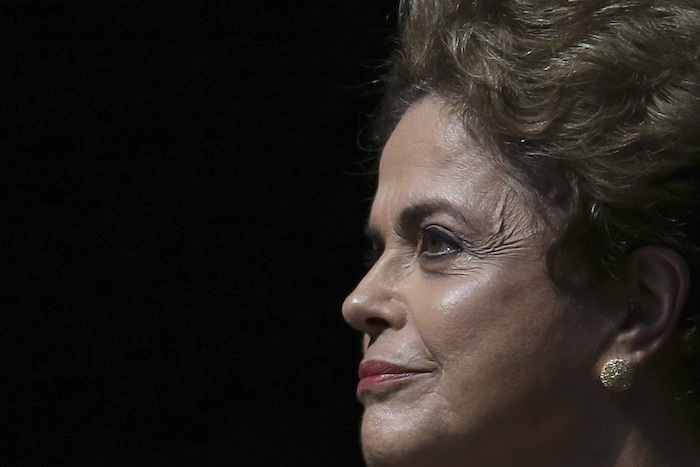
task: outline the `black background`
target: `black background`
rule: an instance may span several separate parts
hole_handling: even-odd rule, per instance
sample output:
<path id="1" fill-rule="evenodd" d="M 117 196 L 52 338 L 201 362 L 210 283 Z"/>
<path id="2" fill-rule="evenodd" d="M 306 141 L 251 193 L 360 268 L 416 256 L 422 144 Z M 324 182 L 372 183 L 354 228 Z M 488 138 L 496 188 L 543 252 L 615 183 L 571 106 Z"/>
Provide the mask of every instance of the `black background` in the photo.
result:
<path id="1" fill-rule="evenodd" d="M 2 164 L 1 279 L 5 304 L 0 314 L 1 465 L 278 465 L 361 466 L 358 436 L 360 408 L 354 397 L 360 338 L 342 320 L 339 305 L 361 276 L 362 229 L 372 188 L 357 162 L 367 157 L 357 141 L 377 101 L 372 85 L 395 23 L 394 1 L 356 0 L 343 2 L 121 1 L 0 1 L 0 157 Z"/>

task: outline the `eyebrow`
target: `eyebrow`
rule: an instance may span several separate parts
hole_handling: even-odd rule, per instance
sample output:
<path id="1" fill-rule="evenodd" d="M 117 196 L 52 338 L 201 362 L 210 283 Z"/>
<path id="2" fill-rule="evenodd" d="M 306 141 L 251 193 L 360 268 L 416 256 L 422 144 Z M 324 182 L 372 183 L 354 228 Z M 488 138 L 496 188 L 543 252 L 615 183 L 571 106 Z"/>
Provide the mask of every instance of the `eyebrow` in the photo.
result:
<path id="1" fill-rule="evenodd" d="M 460 222 L 468 224 L 467 220 L 457 208 L 448 202 L 440 200 L 431 200 L 418 204 L 409 206 L 402 210 L 398 217 L 397 227 L 400 231 L 407 232 L 417 229 L 425 218 L 439 212 L 445 213 Z M 365 236 L 370 240 L 378 244 L 383 244 L 382 236 L 378 229 L 374 228 L 368 223 L 364 229 Z"/>

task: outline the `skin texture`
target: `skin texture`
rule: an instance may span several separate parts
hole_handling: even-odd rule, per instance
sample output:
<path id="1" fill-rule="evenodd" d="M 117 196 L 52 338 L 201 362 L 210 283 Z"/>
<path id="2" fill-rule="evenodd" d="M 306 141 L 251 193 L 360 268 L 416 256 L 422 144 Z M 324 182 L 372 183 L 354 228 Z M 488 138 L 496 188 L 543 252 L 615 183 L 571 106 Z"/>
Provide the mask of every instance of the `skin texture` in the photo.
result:
<path id="1" fill-rule="evenodd" d="M 364 360 L 376 359 L 398 364 L 418 372 L 410 377 L 357 391 L 365 409 L 362 424 L 362 445 L 369 466 L 445 466 L 572 465 L 571 459 L 583 460 L 582 465 L 608 465 L 584 462 L 589 454 L 613 458 L 615 453 L 605 453 L 603 439 L 612 437 L 596 408 L 604 407 L 606 395 L 597 380 L 599 362 L 611 340 L 615 325 L 602 307 L 577 305 L 556 291 L 545 270 L 545 254 L 551 236 L 518 191 L 516 182 L 508 178 L 465 133 L 459 121 L 435 98 L 424 98 L 411 107 L 388 140 L 380 162 L 379 182 L 367 229 L 380 258 L 343 304 L 343 315 L 349 324 L 364 334 Z"/>

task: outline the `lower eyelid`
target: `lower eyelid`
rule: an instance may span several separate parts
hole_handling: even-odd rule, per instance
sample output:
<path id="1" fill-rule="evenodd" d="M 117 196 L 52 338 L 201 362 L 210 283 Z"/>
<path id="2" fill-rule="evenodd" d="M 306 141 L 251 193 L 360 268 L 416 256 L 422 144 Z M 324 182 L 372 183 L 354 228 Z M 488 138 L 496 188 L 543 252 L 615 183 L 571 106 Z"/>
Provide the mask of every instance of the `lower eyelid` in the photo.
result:
<path id="1" fill-rule="evenodd" d="M 461 248 L 457 247 L 449 251 L 441 253 L 433 253 L 425 251 L 421 253 L 420 257 L 424 257 L 432 259 L 437 259 L 449 257 L 457 254 L 461 252 L 462 250 Z"/>

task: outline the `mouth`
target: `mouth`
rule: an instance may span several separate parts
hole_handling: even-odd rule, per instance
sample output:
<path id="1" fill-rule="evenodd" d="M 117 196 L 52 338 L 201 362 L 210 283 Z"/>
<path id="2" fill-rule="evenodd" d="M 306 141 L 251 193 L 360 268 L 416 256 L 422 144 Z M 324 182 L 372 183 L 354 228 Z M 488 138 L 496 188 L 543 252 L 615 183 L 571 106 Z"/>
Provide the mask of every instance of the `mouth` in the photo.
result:
<path id="1" fill-rule="evenodd" d="M 359 380 L 357 388 L 358 397 L 370 392 L 387 391 L 392 389 L 396 389 L 416 377 L 429 373 L 423 370 L 413 369 L 389 362 L 380 360 L 366 360 L 360 363 L 358 374 Z"/>

